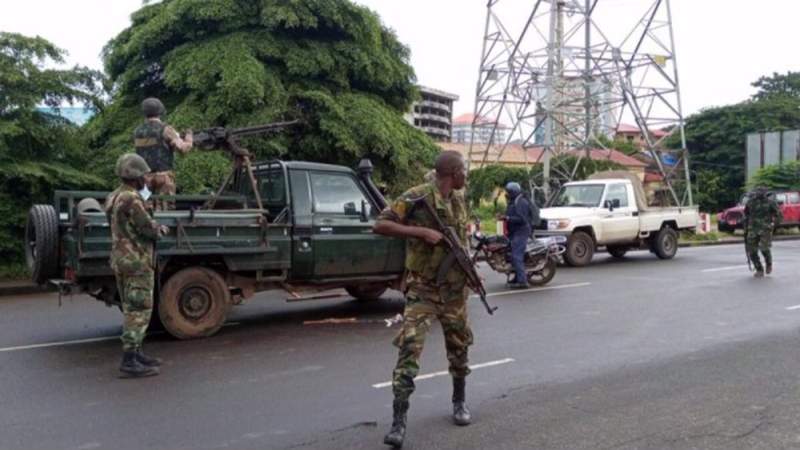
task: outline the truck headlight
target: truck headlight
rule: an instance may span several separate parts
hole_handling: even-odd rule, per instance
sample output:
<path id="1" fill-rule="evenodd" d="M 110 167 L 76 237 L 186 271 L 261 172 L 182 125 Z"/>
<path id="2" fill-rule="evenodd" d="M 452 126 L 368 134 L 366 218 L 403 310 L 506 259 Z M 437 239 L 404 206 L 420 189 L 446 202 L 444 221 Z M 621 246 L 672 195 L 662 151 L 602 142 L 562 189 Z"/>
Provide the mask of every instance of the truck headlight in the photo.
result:
<path id="1" fill-rule="evenodd" d="M 570 220 L 566 219 L 558 219 L 554 220 L 548 220 L 548 230 L 559 230 L 568 228 L 570 224 Z"/>

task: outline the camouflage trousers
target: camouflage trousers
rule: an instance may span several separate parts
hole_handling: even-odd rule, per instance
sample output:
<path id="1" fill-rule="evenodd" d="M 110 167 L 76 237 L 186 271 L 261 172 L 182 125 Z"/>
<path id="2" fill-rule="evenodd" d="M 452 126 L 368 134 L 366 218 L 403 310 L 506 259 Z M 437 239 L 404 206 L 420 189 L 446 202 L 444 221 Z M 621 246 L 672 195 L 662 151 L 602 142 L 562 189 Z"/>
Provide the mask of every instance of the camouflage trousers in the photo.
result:
<path id="1" fill-rule="evenodd" d="M 154 172 L 145 175 L 145 182 L 147 183 L 148 187 L 154 195 L 161 195 L 174 196 L 176 193 L 176 184 L 174 171 L 167 171 L 163 172 Z M 174 210 L 175 206 L 173 201 L 161 200 L 152 199 L 153 209 L 161 211 L 170 210 Z"/>
<path id="2" fill-rule="evenodd" d="M 151 318 L 153 307 L 154 273 L 151 271 L 133 275 L 120 273 L 115 273 L 124 318 L 121 339 L 124 351 L 131 351 L 141 346 L 145 336 Z"/>
<path id="3" fill-rule="evenodd" d="M 750 255 L 750 259 L 756 271 L 763 271 L 764 269 L 759 256 L 759 251 L 763 254 L 765 262 L 767 266 L 772 266 L 772 256 L 771 252 L 772 238 L 772 232 L 769 230 L 759 232 L 749 231 L 745 242 L 746 252 Z"/>
<path id="4" fill-rule="evenodd" d="M 473 334 L 468 324 L 466 295 L 461 299 L 440 302 L 441 297 L 434 299 L 416 294 L 408 294 L 405 308 L 403 326 L 393 342 L 399 349 L 399 354 L 392 380 L 393 391 L 396 400 L 407 401 L 415 388 L 414 380 L 420 369 L 420 358 L 427 334 L 434 320 L 439 320 L 443 330 L 450 374 L 455 377 L 466 377 L 470 372 L 468 365 L 468 347 L 473 343 Z"/>

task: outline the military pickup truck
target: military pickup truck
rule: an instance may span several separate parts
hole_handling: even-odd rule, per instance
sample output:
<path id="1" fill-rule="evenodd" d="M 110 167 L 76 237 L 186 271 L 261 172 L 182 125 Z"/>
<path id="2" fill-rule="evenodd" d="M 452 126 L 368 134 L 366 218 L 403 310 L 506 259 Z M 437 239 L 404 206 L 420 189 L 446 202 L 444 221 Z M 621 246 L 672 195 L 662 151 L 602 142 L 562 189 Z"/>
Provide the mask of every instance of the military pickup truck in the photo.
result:
<path id="1" fill-rule="evenodd" d="M 252 171 L 237 171 L 223 196 L 175 196 L 177 210 L 155 213 L 155 219 L 170 229 L 169 234 L 157 243 L 155 256 L 157 272 L 154 316 L 172 336 L 183 339 L 211 336 L 222 326 L 232 306 L 240 304 L 262 290 L 283 289 L 295 297 L 311 292 L 342 288 L 358 300 L 377 299 L 390 287 L 398 283 L 403 271 L 405 250 L 402 240 L 373 234 L 371 228 L 386 201 L 371 180 L 372 165 L 365 159 L 356 171 L 345 167 L 315 163 L 274 161 L 252 164 Z M 109 225 L 101 204 L 107 192 L 56 191 L 53 205 L 34 205 L 30 211 L 26 228 L 27 260 L 35 283 L 54 283 L 63 294 L 86 293 L 110 306 L 119 304 L 114 276 L 109 265 L 111 242 Z M 260 197 L 254 194 L 254 186 L 258 187 Z"/>

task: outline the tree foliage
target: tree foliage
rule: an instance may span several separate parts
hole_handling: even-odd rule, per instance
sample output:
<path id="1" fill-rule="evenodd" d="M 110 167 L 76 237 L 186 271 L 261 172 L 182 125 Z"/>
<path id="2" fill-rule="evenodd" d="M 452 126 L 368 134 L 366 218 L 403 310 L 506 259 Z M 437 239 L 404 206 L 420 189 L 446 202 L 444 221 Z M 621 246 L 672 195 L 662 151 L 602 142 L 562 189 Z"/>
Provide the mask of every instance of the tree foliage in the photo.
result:
<path id="1" fill-rule="evenodd" d="M 791 161 L 783 164 L 766 166 L 758 170 L 751 179 L 748 187 L 751 188 L 758 186 L 763 186 L 773 190 L 787 190 L 800 191 L 800 161 Z"/>
<path id="2" fill-rule="evenodd" d="M 760 78 L 751 85 L 759 90 L 753 97 L 755 100 L 761 100 L 773 97 L 789 97 L 800 98 L 800 72 L 792 72 L 790 71 L 785 74 L 774 73 L 770 76 L 765 76 Z"/>
<path id="3" fill-rule="evenodd" d="M 707 211 L 717 211 L 735 204 L 743 191 L 745 180 L 745 146 L 747 134 L 762 131 L 776 131 L 800 128 L 800 97 L 789 95 L 769 95 L 762 98 L 722 107 L 709 108 L 687 118 L 685 130 L 692 168 L 695 179 L 701 176 L 707 178 L 712 177 L 722 183 L 723 188 L 716 190 L 713 194 L 701 193 L 705 200 L 701 206 Z M 676 133 L 668 142 L 669 146 L 677 147 L 679 138 Z"/>
<path id="4" fill-rule="evenodd" d="M 491 165 L 470 171 L 468 183 L 468 198 L 472 207 L 478 207 L 481 201 L 494 200 L 494 195 L 497 190 L 503 188 L 509 182 L 519 182 L 525 191 L 531 186 L 542 186 L 544 181 L 542 164 L 534 164 L 530 168 L 495 165 Z M 619 170 L 624 169 L 621 165 L 609 160 L 598 160 L 582 159 L 574 177 L 573 181 L 585 180 L 591 175 L 597 172 L 611 170 Z M 576 157 L 567 155 L 558 157 L 551 163 L 556 166 L 574 167 L 577 162 Z M 555 177 L 551 181 L 551 190 L 559 189 L 560 184 L 568 180 Z M 538 204 L 543 206 L 545 198 L 542 192 L 536 191 L 535 197 Z"/>
<path id="5" fill-rule="evenodd" d="M 138 105 L 146 96 L 159 96 L 168 107 L 168 121 L 177 127 L 242 126 L 293 118 L 303 119 L 303 124 L 267 139 L 251 139 L 244 144 L 260 158 L 306 159 L 353 166 L 363 155 L 373 158 L 378 176 L 396 192 L 421 177 L 423 166 L 429 166 L 438 151 L 431 141 L 402 118 L 416 95 L 413 70 L 409 64 L 409 51 L 372 11 L 348 1 L 314 0 L 169 0 L 147 5 L 132 15 L 132 25 L 109 42 L 103 51 L 106 70 L 113 87 L 113 101 L 90 125 L 92 147 L 101 151 L 96 165 L 107 175 L 117 154 L 130 150 L 132 131 L 140 121 Z M 186 192 L 210 188 L 221 170 L 218 157 L 194 152 L 188 158 L 191 162 L 179 166 L 178 184 Z M 209 180 L 200 185 L 191 180 Z"/>
<path id="6" fill-rule="evenodd" d="M 102 180 L 79 169 L 88 163 L 89 157 L 83 145 L 79 129 L 60 117 L 37 110 L 37 106 L 43 104 L 57 109 L 64 103 L 79 103 L 95 106 L 99 105 L 100 74 L 85 68 L 60 69 L 48 68 L 63 63 L 64 52 L 49 42 L 39 37 L 28 37 L 17 34 L 0 32 L 0 257 L 6 261 L 21 257 L 23 228 L 29 206 L 33 203 L 49 203 L 54 188 L 89 188 L 102 184 Z"/>

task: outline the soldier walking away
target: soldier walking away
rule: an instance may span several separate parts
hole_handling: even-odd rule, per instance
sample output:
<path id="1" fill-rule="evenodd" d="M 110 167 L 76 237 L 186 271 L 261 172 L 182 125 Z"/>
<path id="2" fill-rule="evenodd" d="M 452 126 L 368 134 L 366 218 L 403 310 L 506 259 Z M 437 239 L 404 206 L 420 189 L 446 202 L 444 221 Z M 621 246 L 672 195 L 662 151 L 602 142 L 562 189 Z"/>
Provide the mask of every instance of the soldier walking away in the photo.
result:
<path id="1" fill-rule="evenodd" d="M 759 256 L 759 251 L 763 254 L 766 267 L 766 274 L 771 274 L 773 267 L 773 262 L 771 250 L 773 229 L 783 220 L 782 212 L 776 200 L 765 187 L 758 187 L 751 193 L 745 207 L 745 249 L 755 270 L 755 278 L 762 278 L 765 272 Z"/>
<path id="2" fill-rule="evenodd" d="M 152 173 L 146 175 L 146 182 L 149 188 L 154 194 L 172 196 L 176 195 L 176 188 L 174 168 L 174 151 L 185 154 L 191 150 L 193 145 L 193 133 L 189 129 L 185 134 L 185 138 L 181 138 L 174 128 L 162 122 L 161 117 L 167 112 L 163 104 L 158 98 L 147 98 L 142 103 L 142 111 L 145 117 L 145 122 L 134 131 L 134 142 L 136 153 L 142 157 L 152 169 Z M 174 203 L 170 201 L 160 200 L 154 202 L 155 210 L 163 210 L 174 209 Z"/>
<path id="3" fill-rule="evenodd" d="M 116 173 L 122 181 L 121 185 L 106 198 L 105 209 L 109 222 L 112 236 L 111 267 L 115 275 L 124 318 L 122 336 L 123 357 L 120 368 L 123 377 L 145 377 L 159 374 L 160 359 L 146 356 L 142 351 L 142 345 L 152 313 L 154 282 L 154 244 L 160 235 L 166 234 L 169 229 L 165 226 L 159 226 L 152 216 L 145 203 L 149 194 L 146 190 L 145 175 L 150 172 L 150 168 L 144 159 L 136 154 L 129 153 L 121 156 L 116 163 Z"/>
<path id="4" fill-rule="evenodd" d="M 510 182 L 505 186 L 508 202 L 506 214 L 500 217 L 508 223 L 509 236 L 511 243 L 511 257 L 515 275 L 513 280 L 507 282 L 507 287 L 514 289 L 524 289 L 529 287 L 524 259 L 528 240 L 532 234 L 534 226 L 534 221 L 538 220 L 538 209 L 522 192 L 520 184 L 516 182 Z"/>
<path id="5" fill-rule="evenodd" d="M 463 192 L 467 174 L 463 158 L 458 152 L 444 151 L 436 160 L 434 180 L 410 189 L 383 211 L 374 227 L 374 233 L 406 238 L 406 274 L 404 282 L 406 302 L 403 326 L 393 343 L 400 349 L 392 380 L 394 398 L 392 427 L 384 439 L 385 444 L 398 448 L 403 444 L 406 428 L 410 397 L 415 387 L 414 380 L 420 369 L 419 362 L 426 336 L 434 320 L 438 320 L 442 326 L 453 385 L 453 421 L 462 427 L 471 423 L 471 415 L 465 403 L 465 380 L 470 371 L 468 364 L 468 347 L 473 343 L 473 334 L 468 324 L 467 311 L 468 294 L 464 272 L 455 264 L 437 285 L 437 270 L 447 255 L 447 249 L 440 245 L 444 235 L 435 229 L 434 221 L 423 206 L 417 206 L 419 201 L 429 202 L 444 224 L 454 229 L 464 246 L 467 242 L 467 208 Z"/>

